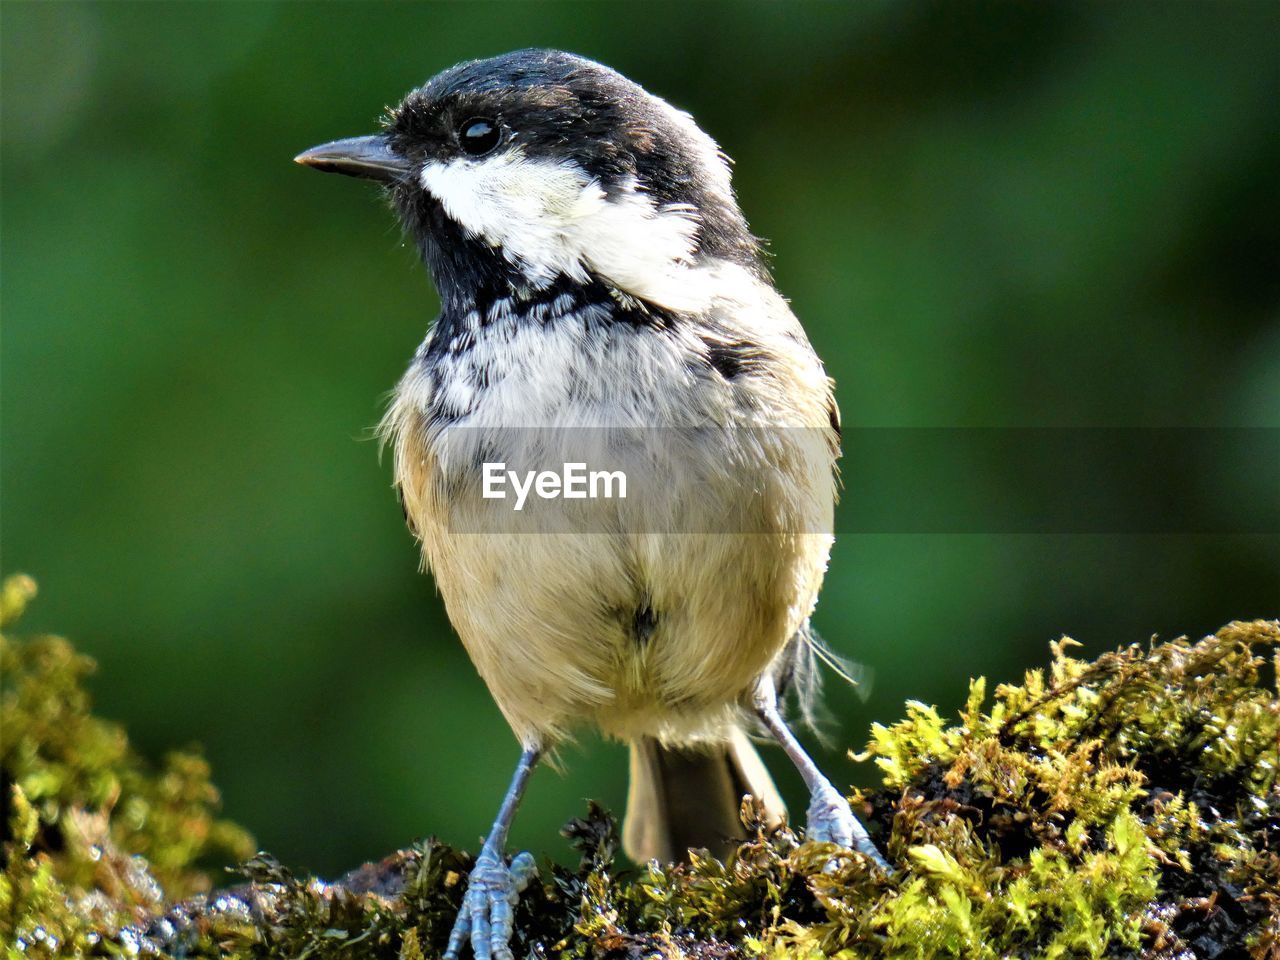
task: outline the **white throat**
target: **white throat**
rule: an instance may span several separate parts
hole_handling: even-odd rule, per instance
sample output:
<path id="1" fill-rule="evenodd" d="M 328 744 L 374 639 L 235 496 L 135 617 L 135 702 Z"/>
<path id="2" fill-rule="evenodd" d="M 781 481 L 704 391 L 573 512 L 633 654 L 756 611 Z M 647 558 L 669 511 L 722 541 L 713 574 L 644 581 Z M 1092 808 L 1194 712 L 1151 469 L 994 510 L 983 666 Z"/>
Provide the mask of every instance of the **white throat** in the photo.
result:
<path id="1" fill-rule="evenodd" d="M 593 273 L 623 292 L 671 309 L 688 310 L 704 308 L 711 295 L 694 261 L 699 225 L 693 210 L 684 204 L 657 205 L 633 177 L 608 196 L 600 184 L 574 163 L 527 158 L 518 146 L 501 153 L 478 159 L 466 158 L 426 164 L 421 173 L 421 185 L 438 199 L 447 214 L 470 235 L 500 250 L 537 286 L 551 282 L 559 274 L 584 282 Z"/>

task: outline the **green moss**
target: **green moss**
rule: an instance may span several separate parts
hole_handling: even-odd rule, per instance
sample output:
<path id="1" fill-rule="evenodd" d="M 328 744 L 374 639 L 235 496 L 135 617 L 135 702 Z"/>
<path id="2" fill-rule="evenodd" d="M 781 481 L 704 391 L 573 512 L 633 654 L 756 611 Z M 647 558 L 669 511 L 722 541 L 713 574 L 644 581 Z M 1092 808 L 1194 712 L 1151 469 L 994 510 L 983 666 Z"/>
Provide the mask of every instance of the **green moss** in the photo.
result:
<path id="1" fill-rule="evenodd" d="M 3 807 L 4 872 L 0 876 L 0 943 L 21 944 L 26 956 L 69 955 L 106 948 L 102 940 L 126 925 L 141 923 L 163 910 L 167 897 L 186 897 L 211 889 L 211 877 L 203 867 L 235 863 L 253 852 L 252 841 L 243 830 L 213 816 L 219 799 L 204 759 L 190 752 L 169 753 L 158 770 L 150 768 L 130 747 L 122 728 L 93 716 L 83 682 L 95 665 L 60 637 L 40 636 L 17 641 L 6 635 L 37 591 L 31 578 L 14 576 L 0 587 L 0 688 L 0 800 Z"/>
<path id="2" fill-rule="evenodd" d="M 582 855 L 575 869 L 546 863 L 517 908 L 517 952 L 543 956 L 848 957 L 1207 958 L 1280 956 L 1280 702 L 1274 684 L 1280 625 L 1260 621 L 1232 624 L 1210 638 L 1126 648 L 1089 662 L 1070 657 L 1071 640 L 1053 644 L 1051 664 L 987 697 L 983 680 L 972 682 L 967 706 L 953 723 L 925 704 L 911 703 L 902 722 L 874 728 L 864 756 L 883 770 L 884 786 L 856 798 L 899 871 L 893 878 L 874 873 L 858 856 L 765 827 L 750 805 L 743 810 L 750 837 L 727 862 L 694 855 L 689 864 L 625 868 L 617 862 L 614 821 L 595 805 L 564 831 Z M 130 752 L 119 728 L 91 717 L 81 683 L 90 665 L 61 640 L 3 641 L 7 863 L 0 881 L 0 934 L 13 932 L 27 943 L 26 954 L 51 953 L 49 937 L 71 951 L 105 954 L 142 949 L 173 957 L 425 958 L 439 955 L 458 906 L 471 858 L 430 840 L 329 883 L 298 877 L 263 854 L 243 864 L 244 884 L 211 897 L 199 863 L 244 856 L 245 835 L 213 817 L 216 798 L 200 760 L 180 754 L 152 773 Z M 6 627 L 31 591 L 28 580 L 9 580 L 3 591 Z"/>

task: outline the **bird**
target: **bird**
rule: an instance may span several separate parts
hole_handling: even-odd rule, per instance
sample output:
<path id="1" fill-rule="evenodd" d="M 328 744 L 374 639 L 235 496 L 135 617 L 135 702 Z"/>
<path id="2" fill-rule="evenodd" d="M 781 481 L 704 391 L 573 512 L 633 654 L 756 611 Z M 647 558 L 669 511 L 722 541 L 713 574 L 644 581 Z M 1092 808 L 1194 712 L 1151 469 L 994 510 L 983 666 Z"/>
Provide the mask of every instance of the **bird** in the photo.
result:
<path id="1" fill-rule="evenodd" d="M 514 905 L 536 871 L 528 852 L 507 859 L 507 835 L 532 772 L 579 730 L 592 727 L 630 745 L 630 785 L 622 842 L 632 858 L 671 860 L 696 847 L 724 853 L 741 831 L 744 794 L 774 823 L 785 815 L 784 804 L 752 741 L 766 736 L 781 745 L 809 789 L 806 837 L 858 852 L 869 870 L 891 870 L 841 793 L 804 750 L 783 713 L 791 691 L 804 718 L 812 715 L 822 663 L 840 664 L 809 626 L 832 546 L 841 430 L 833 382 L 772 276 L 735 196 L 728 157 L 691 116 L 605 65 L 561 50 L 529 49 L 455 64 L 388 110 L 377 133 L 323 143 L 296 156 L 297 164 L 378 183 L 439 292 L 440 309 L 390 400 L 380 431 L 394 452 L 394 486 L 455 630 L 521 746 L 513 777 L 477 856 L 444 956 L 456 960 L 469 944 L 477 960 L 511 960 Z M 625 497 L 539 498 L 528 514 L 486 493 L 480 474 L 503 481 L 507 464 L 556 465 L 585 434 L 593 462 L 614 453 L 631 488 Z M 547 486 L 570 490 L 563 476 Z"/>

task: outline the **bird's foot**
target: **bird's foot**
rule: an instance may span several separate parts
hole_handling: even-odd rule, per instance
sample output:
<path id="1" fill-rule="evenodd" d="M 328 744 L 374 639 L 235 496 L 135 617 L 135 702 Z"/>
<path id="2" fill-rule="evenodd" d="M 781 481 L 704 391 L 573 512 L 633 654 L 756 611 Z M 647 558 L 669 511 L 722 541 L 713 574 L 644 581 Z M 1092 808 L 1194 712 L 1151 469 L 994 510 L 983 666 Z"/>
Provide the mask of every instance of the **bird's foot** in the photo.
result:
<path id="1" fill-rule="evenodd" d="M 458 960 L 465 943 L 469 940 L 475 960 L 514 960 L 510 942 L 513 932 L 514 911 L 519 895 L 537 872 L 532 854 L 525 852 L 514 857 L 508 868 L 501 853 L 485 844 L 470 874 L 463 904 L 454 924 L 443 960 Z"/>
<path id="2" fill-rule="evenodd" d="M 893 871 L 873 844 L 865 828 L 852 811 L 846 799 L 834 787 L 828 786 L 813 792 L 807 814 L 806 837 L 811 841 L 828 842 L 857 851 L 865 856 L 887 875 L 892 875 Z"/>

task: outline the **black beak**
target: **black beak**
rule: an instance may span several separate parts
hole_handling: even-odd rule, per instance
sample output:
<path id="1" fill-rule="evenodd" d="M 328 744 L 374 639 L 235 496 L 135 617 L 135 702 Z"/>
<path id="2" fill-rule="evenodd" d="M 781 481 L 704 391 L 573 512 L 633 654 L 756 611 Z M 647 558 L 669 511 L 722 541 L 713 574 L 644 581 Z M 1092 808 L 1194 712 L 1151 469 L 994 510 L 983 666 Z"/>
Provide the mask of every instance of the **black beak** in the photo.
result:
<path id="1" fill-rule="evenodd" d="M 412 167 L 406 159 L 393 151 L 384 134 L 350 138 L 326 143 L 302 152 L 294 158 L 294 162 L 326 172 L 331 172 L 391 184 L 398 182 L 411 173 Z"/>

